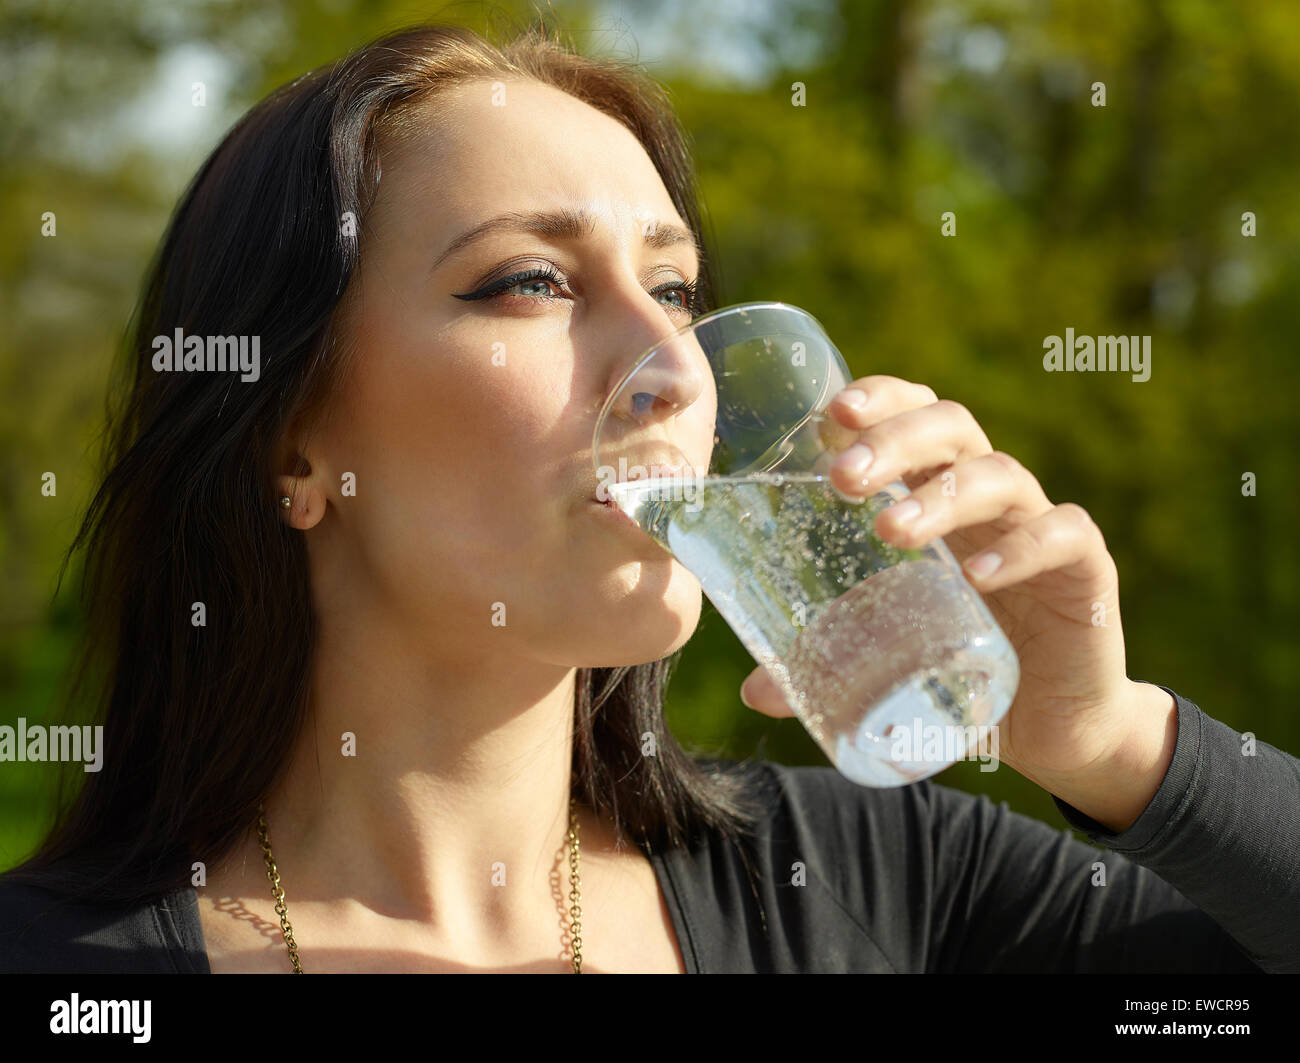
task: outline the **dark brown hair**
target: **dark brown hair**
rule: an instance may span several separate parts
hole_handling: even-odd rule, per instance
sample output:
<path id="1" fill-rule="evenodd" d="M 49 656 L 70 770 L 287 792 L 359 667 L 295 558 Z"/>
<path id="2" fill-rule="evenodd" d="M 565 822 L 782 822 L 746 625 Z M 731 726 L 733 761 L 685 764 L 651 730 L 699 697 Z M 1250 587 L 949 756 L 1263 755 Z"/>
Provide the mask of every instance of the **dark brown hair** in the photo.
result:
<path id="1" fill-rule="evenodd" d="M 515 76 L 553 85 L 621 121 L 644 145 L 678 211 L 707 249 L 688 144 L 664 90 L 629 61 L 581 57 L 539 23 L 498 47 L 465 27 L 425 25 L 388 35 L 277 90 L 243 117 L 206 160 L 177 206 L 145 284 L 118 372 L 105 438 L 105 474 L 66 559 L 85 548 L 86 638 L 72 688 L 104 728 L 104 764 L 70 797 L 61 790 L 56 823 L 32 857 L 3 878 L 39 884 L 68 899 L 138 903 L 189 884 L 190 861 L 218 864 L 248 829 L 306 721 L 309 666 L 315 638 L 304 538 L 281 522 L 272 492 L 271 448 L 292 418 L 316 409 L 338 381 L 344 354 L 331 323 L 359 259 L 361 227 L 339 224 L 347 212 L 363 220 L 378 188 L 380 138 L 439 89 L 468 79 Z M 694 757 L 682 750 L 663 724 L 663 695 L 676 655 L 633 667 L 578 670 L 572 774 L 573 790 L 625 838 L 655 849 L 686 844 L 702 829 L 741 840 L 753 824 L 744 764 Z M 182 328 L 187 335 L 260 335 L 261 377 L 250 384 L 219 373 L 157 373 L 152 367 L 152 338 Z M 698 289 L 703 310 L 716 306 L 714 266 L 705 252 Z M 191 602 L 206 603 L 207 627 L 191 626 Z M 656 756 L 641 753 L 647 732 L 656 739 Z"/>

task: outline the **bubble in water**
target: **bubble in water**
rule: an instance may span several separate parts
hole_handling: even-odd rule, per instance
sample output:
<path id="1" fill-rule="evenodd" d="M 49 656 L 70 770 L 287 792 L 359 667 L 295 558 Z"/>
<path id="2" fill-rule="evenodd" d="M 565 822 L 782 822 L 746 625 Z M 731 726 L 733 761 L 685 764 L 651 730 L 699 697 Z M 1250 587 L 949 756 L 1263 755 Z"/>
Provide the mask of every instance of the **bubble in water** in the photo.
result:
<path id="1" fill-rule="evenodd" d="M 929 776 L 948 764 L 895 760 L 890 729 L 921 720 L 939 727 L 996 723 L 1013 699 L 1019 676 L 1016 654 L 940 539 L 923 549 L 903 550 L 881 540 L 870 526 L 876 513 L 895 500 L 889 492 L 876 492 L 864 508 L 861 500 L 842 501 L 827 479 L 811 475 L 759 474 L 747 477 L 707 479 L 701 488 L 702 505 L 691 511 L 679 502 L 647 502 L 643 489 L 619 484 L 614 490 L 619 505 L 696 575 L 704 590 L 756 660 L 769 670 L 807 729 L 843 774 L 864 785 L 895 786 Z M 789 623 L 795 602 L 806 608 L 806 627 Z"/>

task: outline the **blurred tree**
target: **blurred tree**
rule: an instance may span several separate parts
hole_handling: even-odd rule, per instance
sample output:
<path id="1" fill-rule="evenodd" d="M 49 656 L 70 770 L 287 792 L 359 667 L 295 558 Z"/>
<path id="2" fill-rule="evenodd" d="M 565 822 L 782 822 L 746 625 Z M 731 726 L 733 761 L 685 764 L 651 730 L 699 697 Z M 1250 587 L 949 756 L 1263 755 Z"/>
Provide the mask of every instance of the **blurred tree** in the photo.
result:
<path id="1" fill-rule="evenodd" d="M 1297 377 L 1291 361 L 1300 310 L 1300 203 L 1292 194 L 1300 151 L 1300 9 L 1287 4 L 1222 6 L 1206 0 L 1062 0 L 1043 6 L 1008 0 L 812 0 L 710 13 L 682 1 L 422 5 L 352 0 L 216 0 L 41 3 L 10 0 L 0 21 L 0 373 L 0 720 L 44 718 L 54 707 L 78 613 L 68 597 L 52 606 L 53 574 L 94 482 L 92 454 L 111 354 L 129 318 L 147 260 L 186 181 L 228 124 L 271 88 L 394 26 L 432 16 L 486 30 L 550 9 L 585 51 L 636 51 L 668 86 L 694 140 L 708 214 L 720 250 L 726 302 L 773 297 L 805 307 L 821 320 L 857 374 L 885 372 L 924 382 L 970 407 L 994 443 L 1033 470 L 1053 501 L 1077 500 L 1096 518 L 1119 565 L 1130 676 L 1169 684 L 1233 727 L 1298 751 L 1300 726 L 1289 709 L 1297 694 Z M 669 723 L 686 744 L 817 764 L 825 761 L 797 723 L 768 721 L 739 706 L 737 687 L 753 664 L 720 618 L 708 607 L 669 693 Z M 1043 340 L 1069 328 L 1081 335 L 1151 335 L 1151 378 L 1043 371 Z M 0 766 L 0 864 L 13 863 L 36 840 L 43 773 Z M 1063 826 L 1047 795 L 1007 770 L 985 775 L 965 763 L 940 776 Z M 45 471 L 57 473 L 58 495 L 41 495 Z M 57 218 L 57 236 L 41 235 L 47 211 Z M 1257 495 L 1242 494 L 1244 473 L 1257 476 Z M 942 235 L 942 214 L 953 212 L 956 235 Z"/>

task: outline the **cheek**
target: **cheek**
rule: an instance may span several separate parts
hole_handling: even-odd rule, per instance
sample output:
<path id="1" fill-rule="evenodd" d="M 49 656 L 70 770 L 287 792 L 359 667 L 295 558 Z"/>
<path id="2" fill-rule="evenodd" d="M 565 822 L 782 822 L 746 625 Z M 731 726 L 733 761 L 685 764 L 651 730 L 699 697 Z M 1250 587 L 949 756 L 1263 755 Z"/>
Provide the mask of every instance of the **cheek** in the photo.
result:
<path id="1" fill-rule="evenodd" d="M 331 431 L 330 463 L 337 464 L 331 491 L 371 567 L 417 576 L 421 592 L 456 593 L 478 594 L 472 587 L 505 584 L 520 587 L 535 576 L 537 562 L 564 543 L 564 530 L 547 518 L 560 497 L 546 473 L 575 450 L 556 440 L 569 402 L 567 381 L 532 371 L 520 342 L 507 345 L 506 365 L 494 364 L 492 344 L 486 336 L 404 347 L 375 333 L 365 351 L 358 351 L 357 370 L 341 391 L 336 425 Z M 340 496 L 338 476 L 345 470 L 356 473 L 356 498 Z"/>
<path id="2" fill-rule="evenodd" d="M 551 380 L 529 371 L 523 343 L 514 336 L 494 340 L 494 331 L 485 328 L 450 330 L 430 327 L 426 334 L 378 333 L 360 358 L 364 367 L 352 385 L 349 396 L 359 442 L 373 459 L 397 476 L 406 489 L 456 495 L 516 482 L 530 461 L 539 461 L 538 444 L 552 435 L 565 403 Z"/>

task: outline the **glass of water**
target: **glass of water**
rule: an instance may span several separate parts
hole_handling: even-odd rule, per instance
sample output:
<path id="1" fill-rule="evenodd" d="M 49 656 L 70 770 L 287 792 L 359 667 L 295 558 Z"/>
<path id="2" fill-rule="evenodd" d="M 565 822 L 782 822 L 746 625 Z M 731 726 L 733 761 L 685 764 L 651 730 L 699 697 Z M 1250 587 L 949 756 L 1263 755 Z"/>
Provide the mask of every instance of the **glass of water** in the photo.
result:
<path id="1" fill-rule="evenodd" d="M 1019 680 L 1019 658 L 941 538 L 916 549 L 900 549 L 882 540 L 873 529 L 874 516 L 910 492 L 899 480 L 862 499 L 843 497 L 830 482 L 829 465 L 857 436 L 831 419 L 825 408 L 852 380 L 844 360 L 816 319 L 796 306 L 754 301 L 703 314 L 645 352 L 612 390 L 598 416 L 592 447 L 602 501 L 617 507 L 697 577 L 703 590 L 752 655 L 771 674 L 803 725 L 843 776 L 864 786 L 891 787 L 929 777 L 963 757 L 991 731 L 1013 701 Z"/>

